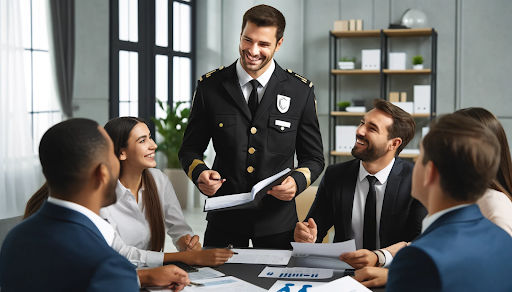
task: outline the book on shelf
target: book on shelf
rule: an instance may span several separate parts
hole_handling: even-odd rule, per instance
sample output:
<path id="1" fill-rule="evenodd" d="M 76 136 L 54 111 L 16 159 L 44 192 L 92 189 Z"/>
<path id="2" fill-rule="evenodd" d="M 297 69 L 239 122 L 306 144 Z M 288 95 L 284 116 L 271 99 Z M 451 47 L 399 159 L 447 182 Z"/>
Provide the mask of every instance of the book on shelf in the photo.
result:
<path id="1" fill-rule="evenodd" d="M 275 186 L 281 184 L 294 170 L 287 168 L 259 182 L 252 187 L 251 192 L 246 193 L 226 195 L 215 197 L 211 197 L 207 199 L 204 208 L 204 212 L 224 210 L 249 209 L 256 209 L 262 207 L 262 200 L 267 194 L 267 192 Z"/>

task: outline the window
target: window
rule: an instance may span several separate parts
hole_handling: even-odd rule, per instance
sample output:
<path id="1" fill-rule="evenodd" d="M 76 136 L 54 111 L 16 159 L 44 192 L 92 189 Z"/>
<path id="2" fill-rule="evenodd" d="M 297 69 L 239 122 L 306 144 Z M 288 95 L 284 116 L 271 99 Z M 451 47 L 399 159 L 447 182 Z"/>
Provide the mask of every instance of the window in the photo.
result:
<path id="1" fill-rule="evenodd" d="M 150 121 L 151 116 L 159 118 L 165 115 L 156 102 L 156 98 L 172 106 L 181 101 L 187 102 L 181 106 L 190 106 L 194 85 L 193 80 L 195 64 L 195 49 L 194 28 L 195 4 L 193 0 L 188 1 L 166 0 L 111 0 L 111 46 L 110 69 L 110 118 L 122 116 L 137 116 L 146 120 L 154 133 L 154 126 Z"/>
<path id="2" fill-rule="evenodd" d="M 59 122 L 63 119 L 56 91 L 54 75 L 52 70 L 49 49 L 48 28 L 50 19 L 45 0 L 20 0 L 20 10 L 22 18 L 22 36 L 25 53 L 24 59 L 25 85 L 25 90 L 27 102 L 27 110 L 30 114 L 32 127 L 33 149 L 35 154 L 38 154 L 38 150 L 39 142 L 43 134 L 52 126 Z"/>

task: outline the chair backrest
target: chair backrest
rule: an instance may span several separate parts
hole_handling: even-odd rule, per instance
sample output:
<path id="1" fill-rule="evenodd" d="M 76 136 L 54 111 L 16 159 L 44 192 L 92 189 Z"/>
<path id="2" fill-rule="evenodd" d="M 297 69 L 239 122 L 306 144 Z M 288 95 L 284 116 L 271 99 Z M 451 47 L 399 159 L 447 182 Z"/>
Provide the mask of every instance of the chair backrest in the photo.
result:
<path id="1" fill-rule="evenodd" d="M 310 186 L 305 190 L 298 196 L 295 199 L 298 218 L 299 222 L 304 221 L 309 211 L 312 204 L 315 199 L 318 188 L 317 186 Z"/>
<path id="2" fill-rule="evenodd" d="M 0 220 L 0 249 L 1 247 L 3 242 L 10 230 L 20 222 L 22 221 L 23 216 L 18 216 L 16 217 L 8 218 Z"/>
<path id="3" fill-rule="evenodd" d="M 315 199 L 318 188 L 317 186 L 311 186 L 308 188 L 298 196 L 295 198 L 296 204 L 296 208 L 299 222 L 304 221 Z M 334 227 L 331 227 L 324 239 L 323 238 L 323 243 L 329 243 L 329 233 L 334 232 Z"/>

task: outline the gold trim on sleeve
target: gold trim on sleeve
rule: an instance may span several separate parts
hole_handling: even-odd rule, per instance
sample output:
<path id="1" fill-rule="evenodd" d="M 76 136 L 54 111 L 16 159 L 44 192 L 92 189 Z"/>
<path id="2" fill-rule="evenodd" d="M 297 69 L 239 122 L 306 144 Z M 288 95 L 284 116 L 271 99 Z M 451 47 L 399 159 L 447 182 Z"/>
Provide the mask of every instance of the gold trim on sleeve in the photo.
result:
<path id="1" fill-rule="evenodd" d="M 200 164 L 206 164 L 202 161 L 197 159 L 194 159 L 192 163 L 189 167 L 188 176 L 190 179 L 191 181 L 192 179 L 192 174 L 196 166 Z"/>
<path id="2" fill-rule="evenodd" d="M 296 171 L 301 173 L 305 176 L 307 184 L 306 187 L 307 189 L 310 186 L 311 182 L 311 173 L 309 169 L 310 168 L 299 168 L 294 171 Z"/>

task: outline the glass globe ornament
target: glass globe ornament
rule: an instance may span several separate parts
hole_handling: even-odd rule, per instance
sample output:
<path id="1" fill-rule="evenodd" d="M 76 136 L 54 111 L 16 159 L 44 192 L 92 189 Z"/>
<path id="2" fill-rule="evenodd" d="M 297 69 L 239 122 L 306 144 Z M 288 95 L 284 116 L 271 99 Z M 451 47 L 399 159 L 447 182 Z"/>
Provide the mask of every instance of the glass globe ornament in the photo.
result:
<path id="1" fill-rule="evenodd" d="M 407 9 L 404 13 L 402 17 L 401 24 L 404 26 L 411 28 L 429 28 L 428 23 L 427 16 L 422 11 L 415 9 Z"/>

